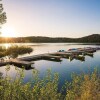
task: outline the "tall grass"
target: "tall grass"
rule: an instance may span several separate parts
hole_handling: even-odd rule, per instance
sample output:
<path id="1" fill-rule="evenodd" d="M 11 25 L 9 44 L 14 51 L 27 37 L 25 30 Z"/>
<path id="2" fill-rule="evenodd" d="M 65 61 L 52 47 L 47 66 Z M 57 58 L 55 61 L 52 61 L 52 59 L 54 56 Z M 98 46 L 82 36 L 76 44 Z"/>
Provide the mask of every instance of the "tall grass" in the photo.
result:
<path id="1" fill-rule="evenodd" d="M 23 78 L 24 80 L 24 69 L 20 70 L 16 68 L 17 73 L 14 79 L 8 76 L 9 66 L 7 66 L 6 71 L 6 77 L 0 77 L 0 100 L 100 100 L 100 79 L 99 74 L 96 69 L 92 74 L 88 74 L 76 75 L 74 74 L 72 78 L 73 79 L 72 82 L 69 82 L 65 83 L 66 91 L 66 95 L 61 94 L 63 93 L 58 92 L 59 76 L 56 72 L 52 77 L 52 74 L 50 70 L 48 70 L 46 76 L 42 79 L 39 78 L 39 76 L 38 71 L 34 70 L 33 71 L 32 79 L 28 83 L 24 84 Z"/>

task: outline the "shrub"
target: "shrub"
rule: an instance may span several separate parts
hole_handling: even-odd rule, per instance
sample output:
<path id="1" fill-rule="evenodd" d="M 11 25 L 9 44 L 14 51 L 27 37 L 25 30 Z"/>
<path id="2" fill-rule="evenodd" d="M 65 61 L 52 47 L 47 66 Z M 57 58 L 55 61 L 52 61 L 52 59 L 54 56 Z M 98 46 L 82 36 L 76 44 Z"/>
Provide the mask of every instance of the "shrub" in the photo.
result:
<path id="1" fill-rule="evenodd" d="M 66 100 L 100 100 L 100 79 L 99 72 L 97 72 L 96 68 L 93 73 L 92 71 L 92 74 L 75 75 L 75 73 L 72 77 L 72 80 L 73 78 L 72 82 L 68 83 L 66 95 Z"/>
<path id="2" fill-rule="evenodd" d="M 99 74 L 96 69 L 92 74 L 88 74 L 76 75 L 74 74 L 72 78 L 73 79 L 72 82 L 68 82 L 65 84 L 67 91 L 66 90 L 66 95 L 61 94 L 63 93 L 58 92 L 59 76 L 56 72 L 53 76 L 50 70 L 48 70 L 46 76 L 42 79 L 39 78 L 39 72 L 37 70 L 33 70 L 33 73 L 31 81 L 27 83 L 24 83 L 23 78 L 24 80 L 24 69 L 21 70 L 16 67 L 15 68 L 17 72 L 17 73 L 14 79 L 13 79 L 7 75 L 9 74 L 7 74 L 11 67 L 7 66 L 6 71 L 6 76 L 4 78 L 0 77 L 0 100 L 99 100 L 100 98 L 100 79 Z"/>

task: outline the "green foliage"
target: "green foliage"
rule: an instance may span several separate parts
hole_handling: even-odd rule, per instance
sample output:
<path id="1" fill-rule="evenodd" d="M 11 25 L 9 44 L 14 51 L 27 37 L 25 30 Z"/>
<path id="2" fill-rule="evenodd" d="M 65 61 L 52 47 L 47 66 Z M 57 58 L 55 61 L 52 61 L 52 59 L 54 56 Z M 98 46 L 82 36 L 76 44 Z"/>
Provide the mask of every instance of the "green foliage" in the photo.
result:
<path id="1" fill-rule="evenodd" d="M 31 81 L 25 84 L 24 83 L 23 78 L 24 80 L 24 68 L 21 70 L 16 67 L 15 68 L 17 72 L 15 77 L 13 80 L 12 78 L 8 76 L 8 72 L 10 69 L 9 65 L 8 67 L 7 65 L 6 71 L 6 75 L 3 79 L 1 76 L 0 81 L 0 100 L 100 100 L 100 77 L 98 76 L 99 74 L 96 69 L 92 74 L 75 75 L 75 73 L 72 78 L 73 79 L 72 82 L 67 82 L 65 85 L 67 89 L 66 94 L 67 95 L 61 95 L 63 94 L 58 92 L 59 75 L 56 72 L 53 76 L 50 70 L 48 70 L 46 76 L 42 79 L 39 78 L 39 72 L 37 70 L 33 70 L 33 73 Z"/>
<path id="2" fill-rule="evenodd" d="M 30 47 L 24 46 L 13 45 L 15 46 L 11 45 L 13 46 L 8 47 L 7 49 L 4 47 L 0 47 L 0 57 L 3 57 L 8 56 L 14 58 L 15 58 L 19 55 L 26 54 L 26 53 L 30 53 L 34 50 Z"/>
<path id="3" fill-rule="evenodd" d="M 100 100 L 100 78 L 99 74 L 96 69 L 95 69 L 93 73 L 91 74 L 76 75 L 74 74 L 72 77 L 73 81 L 72 79 L 72 82 L 68 83 L 66 96 L 66 100 Z"/>
<path id="4" fill-rule="evenodd" d="M 48 73 L 46 77 L 43 78 L 45 79 L 40 79 L 38 76 L 38 75 L 37 71 L 33 71 L 36 73 L 33 74 L 33 78 L 34 82 L 31 80 L 32 81 L 25 84 L 23 83 L 24 75 L 24 69 L 20 70 L 16 68 L 17 73 L 13 81 L 12 78 L 7 75 L 9 67 L 10 66 L 7 66 L 6 71 L 6 77 L 1 79 L 0 80 L 0 100 L 60 100 L 61 94 L 57 92 L 58 88 L 58 74 L 54 74 L 54 76 L 52 77 L 50 72 L 48 69 L 48 72 L 46 73 Z"/>
<path id="5" fill-rule="evenodd" d="M 7 18 L 6 15 L 5 11 L 4 13 L 3 10 L 3 6 L 0 2 L 0 25 L 5 23 Z M 1 1 L 2 0 L 0 0 L 0 1 Z"/>

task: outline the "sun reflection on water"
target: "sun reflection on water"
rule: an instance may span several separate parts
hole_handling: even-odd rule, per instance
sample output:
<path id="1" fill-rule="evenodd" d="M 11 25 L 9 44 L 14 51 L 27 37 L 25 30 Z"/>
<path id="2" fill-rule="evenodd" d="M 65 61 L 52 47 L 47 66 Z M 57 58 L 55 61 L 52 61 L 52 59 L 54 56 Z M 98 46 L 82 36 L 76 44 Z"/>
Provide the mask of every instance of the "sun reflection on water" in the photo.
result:
<path id="1" fill-rule="evenodd" d="M 10 47 L 11 45 L 12 44 L 7 43 L 5 44 L 4 45 L 4 46 L 6 49 Z"/>

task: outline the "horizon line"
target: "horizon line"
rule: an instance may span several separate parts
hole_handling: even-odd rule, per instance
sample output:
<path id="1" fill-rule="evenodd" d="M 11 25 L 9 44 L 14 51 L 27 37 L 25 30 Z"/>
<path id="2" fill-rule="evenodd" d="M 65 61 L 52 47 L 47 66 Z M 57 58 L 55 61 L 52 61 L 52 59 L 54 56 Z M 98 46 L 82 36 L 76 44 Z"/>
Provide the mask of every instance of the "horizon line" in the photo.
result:
<path id="1" fill-rule="evenodd" d="M 0 38 L 21 38 L 34 37 L 40 37 L 53 38 L 69 38 L 76 39 L 85 37 L 93 35 L 100 35 L 100 34 L 89 34 L 91 35 L 87 35 L 80 37 L 74 37 L 76 38 L 72 37 L 58 37 L 46 36 L 20 36 L 12 37 L 8 37 L 0 36 Z"/>

